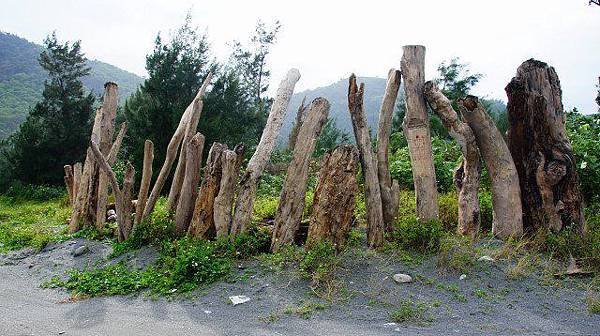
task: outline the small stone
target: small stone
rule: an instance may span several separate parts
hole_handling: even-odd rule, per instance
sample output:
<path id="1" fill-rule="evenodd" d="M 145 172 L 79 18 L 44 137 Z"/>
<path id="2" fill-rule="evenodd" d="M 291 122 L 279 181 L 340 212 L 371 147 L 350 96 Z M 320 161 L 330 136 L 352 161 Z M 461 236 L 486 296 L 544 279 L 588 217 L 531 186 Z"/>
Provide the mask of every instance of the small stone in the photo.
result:
<path id="1" fill-rule="evenodd" d="M 88 245 L 82 245 L 73 250 L 72 255 L 75 257 L 81 256 L 89 251 L 89 248 L 86 246 Z"/>
<path id="2" fill-rule="evenodd" d="M 485 255 L 481 257 L 477 260 L 480 261 L 493 262 L 495 261 L 492 257 Z"/>
<path id="3" fill-rule="evenodd" d="M 461 280 L 465 280 L 467 276 L 465 275 L 467 274 L 461 274 L 459 278 Z"/>
<path id="4" fill-rule="evenodd" d="M 107 218 L 108 223 L 109 222 L 113 222 L 116 221 L 117 217 L 116 214 L 114 215 L 112 215 Z"/>
<path id="5" fill-rule="evenodd" d="M 398 273 L 399 274 L 394 274 L 393 279 L 396 283 L 409 283 L 413 281 L 412 277 L 411 276 L 406 274 Z"/>
<path id="6" fill-rule="evenodd" d="M 237 295 L 235 296 L 230 296 L 229 298 L 231 302 L 234 306 L 245 303 L 251 300 L 250 298 L 244 295 Z"/>
<path id="7" fill-rule="evenodd" d="M 204 310 L 204 313 L 207 314 L 207 315 L 212 313 L 212 311 L 208 310 Z"/>
<path id="8" fill-rule="evenodd" d="M 112 209 L 109 209 L 107 212 L 107 216 L 109 217 L 113 215 L 116 215 L 116 211 Z"/>

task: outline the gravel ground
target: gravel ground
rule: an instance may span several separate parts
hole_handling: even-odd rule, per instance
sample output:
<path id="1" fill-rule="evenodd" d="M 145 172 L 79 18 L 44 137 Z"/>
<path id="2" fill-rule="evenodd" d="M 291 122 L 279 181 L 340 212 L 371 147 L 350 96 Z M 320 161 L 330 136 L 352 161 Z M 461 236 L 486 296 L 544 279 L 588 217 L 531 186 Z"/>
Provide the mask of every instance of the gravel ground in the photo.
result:
<path id="1" fill-rule="evenodd" d="M 342 289 L 331 304 L 314 297 L 307 282 L 290 272 L 271 271 L 256 261 L 244 261 L 227 280 L 220 282 L 184 298 L 154 299 L 145 296 L 96 298 L 73 302 L 65 290 L 40 288 L 40 284 L 56 275 L 62 276 L 70 268 L 94 267 L 123 260 L 132 267 L 143 267 L 153 262 L 157 256 L 155 249 L 147 248 L 110 260 L 106 259 L 111 250 L 110 243 L 75 239 L 63 243 L 50 245 L 39 253 L 23 250 L 0 256 L 0 335 L 285 335 L 600 335 L 600 315 L 589 315 L 584 301 L 586 294 L 580 283 L 586 280 L 566 279 L 557 286 L 542 286 L 538 274 L 516 281 L 507 280 L 504 270 L 507 265 L 500 262 L 482 262 L 462 281 L 457 274 L 440 274 L 432 258 L 419 265 L 404 264 L 385 255 L 356 251 L 348 253 L 338 274 Z M 404 300 L 427 303 L 428 309 L 422 323 L 405 325 L 392 323 L 389 314 Z M 313 303 L 325 303 L 326 309 L 315 309 L 309 318 L 304 318 L 289 310 Z M 408 273 L 416 280 L 411 283 L 397 284 L 391 279 L 394 273 Z M 227 300 L 230 295 L 247 295 L 252 301 L 234 306 Z M 89 252 L 77 257 L 70 252 L 82 245 L 88 246 Z"/>

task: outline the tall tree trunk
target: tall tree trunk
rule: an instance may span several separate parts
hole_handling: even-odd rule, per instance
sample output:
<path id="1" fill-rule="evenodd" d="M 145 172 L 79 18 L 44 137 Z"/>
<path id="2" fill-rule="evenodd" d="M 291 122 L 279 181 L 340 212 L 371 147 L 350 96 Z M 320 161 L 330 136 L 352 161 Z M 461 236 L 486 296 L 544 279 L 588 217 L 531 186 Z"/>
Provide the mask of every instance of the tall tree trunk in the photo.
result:
<path id="1" fill-rule="evenodd" d="M 289 136 L 288 144 L 288 148 L 289 150 L 293 150 L 295 146 L 297 140 L 298 134 L 298 132 L 303 122 L 305 116 L 306 110 L 309 106 L 305 105 L 306 96 L 304 96 L 300 105 L 298 108 L 295 121 Z"/>
<path id="2" fill-rule="evenodd" d="M 177 152 L 180 144 L 185 136 L 188 125 L 192 122 L 195 115 L 200 115 L 203 107 L 202 99 L 203 99 L 206 89 L 209 84 L 212 77 L 212 73 L 209 73 L 205 79 L 196 96 L 184 112 L 180 120 L 180 122 L 167 147 L 165 160 L 153 187 L 144 209 L 143 216 L 145 219 L 153 211 L 159 196 L 170 172 L 173 164 L 177 156 Z"/>
<path id="3" fill-rule="evenodd" d="M 204 148 L 205 138 L 201 133 L 197 133 L 186 145 L 186 155 L 185 174 L 183 179 L 182 186 L 175 214 L 176 234 L 181 235 L 187 232 L 194 209 L 194 205 L 198 194 L 198 186 L 200 179 L 201 162 L 203 149 Z"/>
<path id="4" fill-rule="evenodd" d="M 517 237 L 522 236 L 523 232 L 521 197 L 519 180 L 513 159 L 501 134 L 496 127 L 493 121 L 475 96 L 468 96 L 459 100 L 458 104 L 460 112 L 473 131 L 476 141 L 489 173 L 492 185 L 492 191 L 494 215 L 492 227 L 492 233 L 499 238 Z"/>
<path id="5" fill-rule="evenodd" d="M 406 113 L 403 123 L 403 127 L 409 150 L 416 197 L 417 215 L 421 220 L 438 219 L 438 212 L 437 189 L 428 115 L 423 93 L 424 77 L 425 47 L 417 45 L 403 46 L 403 54 L 401 62 L 401 69 L 404 80 L 406 103 Z"/>
<path id="6" fill-rule="evenodd" d="M 70 203 L 72 207 L 74 203 L 74 197 L 73 192 L 74 192 L 73 188 L 74 184 L 73 175 L 73 169 L 71 165 L 65 165 L 64 168 L 65 175 L 64 178 L 65 184 L 68 194 L 69 199 L 69 203 Z"/>
<path id="7" fill-rule="evenodd" d="M 237 158 L 235 151 L 229 150 L 225 150 L 221 157 L 222 176 L 221 177 L 219 192 L 214 201 L 214 221 L 217 236 L 229 235 L 230 230 L 232 214 L 232 209 L 235 193 L 235 186 L 237 179 L 238 170 L 236 170 Z"/>
<path id="8" fill-rule="evenodd" d="M 192 236 L 197 238 L 210 239 L 214 237 L 216 233 L 214 218 L 214 206 L 215 198 L 219 192 L 222 173 L 222 162 L 221 158 L 225 150 L 227 150 L 227 146 L 223 144 L 214 142 L 210 150 L 204 170 L 204 176 L 195 205 L 191 222 L 188 229 L 188 233 Z"/>
<path id="9" fill-rule="evenodd" d="M 356 194 L 358 189 L 356 176 L 358 168 L 359 154 L 355 146 L 351 145 L 340 145 L 325 157 L 319 175 L 319 180 L 315 191 L 306 246 L 311 246 L 314 242 L 324 239 L 331 241 L 339 252 L 344 245 L 353 221 Z"/>
<path id="10" fill-rule="evenodd" d="M 507 106 L 510 126 L 508 134 L 508 143 L 519 177 L 523 209 L 523 224 L 526 230 L 535 230 L 541 227 L 557 232 L 567 226 L 572 226 L 581 232 L 585 231 L 583 198 L 578 187 L 579 182 L 575 159 L 565 126 L 565 117 L 562 101 L 562 93 L 559 79 L 553 67 L 539 61 L 531 59 L 522 64 L 517 70 L 517 74 L 506 87 L 508 102 Z"/>
<path id="11" fill-rule="evenodd" d="M 388 78 L 384 95 L 379 115 L 379 123 L 377 135 L 377 170 L 381 193 L 382 208 L 385 227 L 388 232 L 392 230 L 393 224 L 398 212 L 399 192 L 399 186 L 397 181 L 392 181 L 389 169 L 388 151 L 389 139 L 391 131 L 394 109 L 401 81 L 401 74 L 399 70 L 391 69 L 388 74 Z"/>
<path id="12" fill-rule="evenodd" d="M 242 177 L 240 183 L 240 188 L 236 202 L 231 232 L 236 233 L 245 231 L 246 227 L 250 222 L 256 195 L 257 184 L 268 161 L 275 145 L 276 139 L 280 131 L 295 85 L 300 78 L 300 72 L 296 69 L 290 69 L 286 76 L 281 82 L 271 109 L 259 143 L 247 166 L 246 171 Z"/>
<path id="13" fill-rule="evenodd" d="M 75 208 L 75 203 L 77 199 L 78 192 L 81 179 L 82 175 L 82 165 L 79 161 L 72 166 L 73 168 L 73 194 L 72 207 Z"/>
<path id="14" fill-rule="evenodd" d="M 143 168 L 139 191 L 138 190 L 138 195 L 136 207 L 136 214 L 134 224 L 137 225 L 141 223 L 145 218 L 143 215 L 146 204 L 152 176 L 152 167 L 154 156 L 154 146 L 152 140 L 145 140 L 144 151 Z"/>
<path id="15" fill-rule="evenodd" d="M 353 73 L 349 78 L 348 101 L 348 105 L 353 127 L 356 143 L 359 151 L 359 155 L 365 183 L 365 200 L 367 212 L 367 238 L 369 247 L 374 248 L 380 247 L 383 243 L 384 233 L 385 228 L 383 219 L 382 202 L 379 182 L 377 170 L 377 162 L 371 147 L 371 141 L 367 121 L 363 107 L 363 101 L 364 85 L 362 82 L 359 89 L 356 83 L 356 77 Z"/>
<path id="16" fill-rule="evenodd" d="M 481 167 L 479 152 L 474 134 L 469 125 L 459 119 L 459 116 L 453 108 L 449 99 L 443 95 L 434 82 L 429 81 L 424 84 L 424 96 L 434 112 L 439 116 L 448 132 L 460 146 L 463 157 L 460 166 L 456 169 L 454 179 L 458 194 L 458 227 L 457 229 L 460 234 L 473 237 L 478 233 L 480 225 L 480 211 L 478 195 Z"/>
<path id="17" fill-rule="evenodd" d="M 328 116 L 330 105 L 326 99 L 319 97 L 311 103 L 304 121 L 298 132 L 298 141 L 294 149 L 292 160 L 288 168 L 277 211 L 274 222 L 274 225 L 271 248 L 273 252 L 277 251 L 283 246 L 293 243 L 295 234 L 299 227 L 305 204 L 305 198 L 310 161 L 318 137 Z"/>

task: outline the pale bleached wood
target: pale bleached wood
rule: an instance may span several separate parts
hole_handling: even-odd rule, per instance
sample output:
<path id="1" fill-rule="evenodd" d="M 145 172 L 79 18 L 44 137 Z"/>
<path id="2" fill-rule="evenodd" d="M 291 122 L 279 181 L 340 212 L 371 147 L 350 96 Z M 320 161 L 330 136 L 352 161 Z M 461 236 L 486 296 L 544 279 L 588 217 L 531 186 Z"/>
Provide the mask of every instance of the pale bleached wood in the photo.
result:
<path id="1" fill-rule="evenodd" d="M 72 166 L 73 168 L 73 196 L 72 207 L 76 206 L 75 205 L 75 202 L 77 198 L 79 185 L 81 179 L 82 171 L 82 165 L 79 161 Z"/>
<path id="2" fill-rule="evenodd" d="M 194 208 L 192 219 L 188 228 L 188 232 L 192 237 L 206 239 L 214 238 L 216 231 L 214 220 L 214 206 L 215 198 L 218 194 L 220 189 L 220 183 L 222 175 L 222 162 L 221 158 L 227 146 L 223 144 L 214 142 L 211 147 L 204 170 L 204 175 L 196 202 Z"/>
<path id="3" fill-rule="evenodd" d="M 300 78 L 300 72 L 296 69 L 290 69 L 280 84 L 259 143 L 247 166 L 246 171 L 241 179 L 239 192 L 237 197 L 232 225 L 232 232 L 241 232 L 245 231 L 246 227 L 250 222 L 256 195 L 257 184 L 260 178 L 273 150 L 283 122 L 295 85 Z"/>
<path id="4" fill-rule="evenodd" d="M 406 112 L 403 124 L 403 128 L 408 144 L 412 168 L 417 207 L 416 211 L 419 219 L 424 220 L 437 219 L 439 210 L 435 171 L 433 159 L 428 113 L 423 94 L 425 55 L 425 47 L 416 45 L 403 46 L 403 54 L 401 62 L 401 69 L 404 80 Z"/>
<path id="5" fill-rule="evenodd" d="M 458 107 L 464 119 L 472 129 L 481 155 L 485 162 L 492 184 L 492 196 L 494 215 L 492 226 L 492 233 L 496 236 L 502 238 L 520 238 L 523 233 L 522 210 L 521 197 L 518 174 L 514 162 L 507 145 L 492 119 L 475 96 L 468 96 L 458 100 Z"/>
<path id="6" fill-rule="evenodd" d="M 391 232 L 393 224 L 398 212 L 399 203 L 399 186 L 397 181 L 392 181 L 389 169 L 388 149 L 392 126 L 393 116 L 396 105 L 396 101 L 401 81 L 401 72 L 395 69 L 390 69 L 384 95 L 380 109 L 377 136 L 377 146 L 376 150 L 377 156 L 377 169 L 381 195 L 383 217 L 386 231 Z"/>
<path id="7" fill-rule="evenodd" d="M 306 99 L 306 96 L 304 96 L 299 107 L 298 108 L 294 124 L 290 133 L 288 140 L 288 149 L 291 150 L 294 148 L 297 140 L 299 130 L 302 124 L 308 107 L 305 103 Z"/>
<path id="8" fill-rule="evenodd" d="M 200 133 L 197 133 L 186 145 L 186 156 L 185 175 L 183 180 L 178 203 L 175 212 L 176 235 L 180 236 L 187 232 L 193 214 L 194 206 L 198 192 L 198 186 L 200 179 L 201 160 L 205 141 L 205 137 Z"/>
<path id="9" fill-rule="evenodd" d="M 140 184 L 136 206 L 136 214 L 135 218 L 134 225 L 141 223 L 145 218 L 143 215 L 146 204 L 152 176 L 152 166 L 154 158 L 154 146 L 152 140 L 146 140 L 144 147 L 144 154 L 142 176 Z"/>
<path id="10" fill-rule="evenodd" d="M 457 230 L 460 234 L 474 237 L 478 232 L 480 225 L 480 210 L 478 194 L 480 182 L 481 162 L 475 136 L 469 125 L 461 120 L 456 112 L 453 108 L 450 101 L 439 89 L 434 82 L 429 81 L 424 84 L 424 95 L 431 108 L 440 118 L 445 127 L 453 138 L 460 146 L 463 157 L 462 162 L 455 172 L 454 180 L 458 193 L 458 225 Z"/>
<path id="11" fill-rule="evenodd" d="M 228 235 L 230 231 L 232 213 L 232 209 L 235 193 L 235 187 L 238 172 L 236 171 L 237 156 L 236 152 L 231 150 L 225 150 L 221 157 L 221 163 L 222 173 L 218 195 L 215 197 L 214 206 L 214 221 L 217 236 L 221 236 Z"/>
<path id="12" fill-rule="evenodd" d="M 69 204 L 73 205 L 74 201 L 74 196 L 73 191 L 74 193 L 73 185 L 74 187 L 73 169 L 71 165 L 65 165 L 64 168 L 65 175 L 64 176 L 65 185 L 68 193 L 69 200 Z"/>
<path id="13" fill-rule="evenodd" d="M 288 168 L 274 221 L 274 226 L 271 247 L 272 252 L 276 252 L 282 247 L 293 243 L 295 235 L 300 225 L 305 204 L 305 198 L 310 161 L 318 137 L 326 121 L 329 112 L 330 104 L 325 98 L 319 97 L 314 100 L 309 107 L 304 120 L 298 132 L 298 136 L 292 159 Z"/>
<path id="14" fill-rule="evenodd" d="M 203 97 L 212 77 L 212 73 L 209 73 L 203 83 L 196 96 L 184 112 L 177 128 L 167 147 L 165 160 L 153 187 L 145 207 L 144 210 L 143 217 L 146 218 L 153 211 L 159 196 L 170 172 L 173 164 L 177 156 L 179 146 L 185 136 L 185 132 L 193 116 L 201 113 L 203 104 L 202 101 Z"/>
<path id="15" fill-rule="evenodd" d="M 359 155 L 363 174 L 365 181 L 365 199 L 367 214 L 367 237 L 369 248 L 375 248 L 380 247 L 383 243 L 385 227 L 383 217 L 381 193 L 377 170 L 377 160 L 372 150 L 371 143 L 367 121 L 363 107 L 364 84 L 362 82 L 358 88 L 356 81 L 356 77 L 353 73 L 349 78 L 348 101 L 348 106 L 351 117 L 356 143 L 359 151 Z"/>

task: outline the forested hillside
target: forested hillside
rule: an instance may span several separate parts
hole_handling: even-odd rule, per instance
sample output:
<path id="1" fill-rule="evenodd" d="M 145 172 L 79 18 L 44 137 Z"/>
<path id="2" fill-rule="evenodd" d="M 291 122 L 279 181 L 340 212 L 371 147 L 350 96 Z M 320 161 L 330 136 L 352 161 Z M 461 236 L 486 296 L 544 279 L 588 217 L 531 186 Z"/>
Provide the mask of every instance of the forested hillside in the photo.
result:
<path id="1" fill-rule="evenodd" d="M 12 34 L 0 32 L 0 138 L 4 138 L 14 131 L 25 118 L 30 108 L 40 99 L 46 74 L 38 63 L 38 58 L 42 47 Z M 103 86 L 106 81 L 113 81 L 118 83 L 121 94 L 121 102 L 137 88 L 143 79 L 138 76 L 101 61 L 91 60 L 87 62 L 91 69 L 91 74 L 82 79 L 85 87 L 96 94 L 102 94 Z"/>

